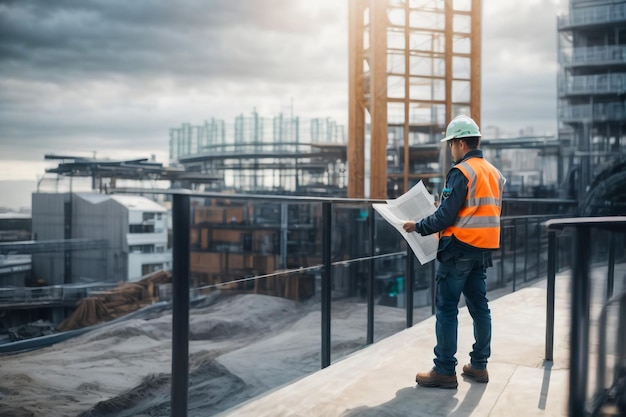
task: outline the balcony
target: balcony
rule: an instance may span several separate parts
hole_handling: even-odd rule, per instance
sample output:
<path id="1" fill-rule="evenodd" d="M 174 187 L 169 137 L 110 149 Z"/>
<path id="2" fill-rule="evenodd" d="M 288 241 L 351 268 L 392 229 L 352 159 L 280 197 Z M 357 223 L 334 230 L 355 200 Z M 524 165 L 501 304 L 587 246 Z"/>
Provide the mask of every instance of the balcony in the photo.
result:
<path id="1" fill-rule="evenodd" d="M 626 231 L 624 218 L 603 225 L 606 229 L 591 232 L 591 227 L 600 225 L 591 221 L 583 234 L 575 233 L 576 254 L 571 259 L 566 249 L 573 235 L 550 233 L 547 249 L 540 238 L 546 233 L 537 228 L 528 228 L 528 222 L 536 216 L 503 218 L 502 246 L 494 284 L 507 282 L 507 276 L 512 278 L 514 293 L 516 279 L 525 280 L 530 264 L 535 264 L 537 276 L 541 275 L 541 264 L 546 265 L 547 285 L 540 284 L 492 302 L 494 315 L 503 320 L 496 324 L 493 343 L 501 352 L 492 361 L 491 371 L 498 377 L 487 386 L 461 380 L 454 396 L 440 390 L 425 390 L 413 384 L 414 366 L 428 368 L 434 336 L 432 318 L 413 327 L 413 279 L 406 280 L 406 296 L 407 330 L 390 337 L 331 366 L 331 311 L 332 287 L 337 285 L 336 270 L 363 261 L 369 264 L 370 281 L 374 281 L 374 237 L 381 239 L 373 230 L 375 223 L 372 210 L 367 220 L 370 230 L 370 257 L 333 261 L 334 227 L 341 202 L 325 200 L 322 207 L 321 308 L 322 370 L 246 403 L 231 408 L 221 415 L 233 417 L 253 415 L 280 416 L 326 416 L 349 417 L 390 414 L 399 415 L 431 416 L 435 410 L 443 415 L 563 415 L 582 417 L 585 407 L 598 410 L 597 398 L 609 399 L 608 385 L 618 382 L 617 376 L 609 382 L 605 367 L 621 373 L 625 352 L 608 345 L 603 335 L 598 342 L 602 350 L 592 365 L 589 349 L 589 313 L 591 305 L 590 288 L 589 264 L 592 258 L 609 265 L 605 269 L 594 267 L 594 292 L 604 313 L 607 309 L 605 301 L 617 290 L 623 291 L 623 283 L 612 278 L 624 274 L 625 240 L 620 231 Z M 286 339 L 278 338 L 238 354 L 230 354 L 221 363 L 236 370 L 237 376 L 245 372 L 252 380 L 265 380 L 264 375 L 277 373 L 271 360 L 290 363 L 280 348 Z M 172 386 L 187 385 L 187 336 L 173 328 L 173 369 L 183 369 L 172 374 Z M 176 230 L 178 215 L 187 212 L 189 205 L 180 195 L 174 202 L 174 262 L 176 275 L 177 256 L 186 259 L 187 224 Z M 461 343 L 471 346 L 472 328 L 468 313 L 464 308 L 459 319 L 464 324 L 458 333 Z M 183 416 L 187 413 L 187 392 L 179 392 L 178 403 L 172 388 L 172 415 Z M 174 324 L 178 304 L 179 318 L 188 323 L 187 291 L 180 291 L 178 301 L 174 298 Z M 621 318 L 617 327 L 600 324 L 600 335 L 624 334 L 626 322 Z M 587 396 L 585 375 L 597 371 L 596 390 Z M 555 278 L 559 268 L 575 264 L 571 281 L 568 274 Z M 413 278 L 412 254 L 408 250 L 405 275 Z M 368 316 L 367 343 L 372 344 L 373 316 Z M 373 286 L 369 285 L 368 314 L 373 312 Z M 531 244 L 530 232 L 538 236 L 537 244 Z M 527 252 L 530 245 L 537 249 L 536 257 Z M 546 348 L 543 362 L 538 355 L 542 346 Z M 335 334 L 336 344 L 342 344 L 341 335 Z M 187 282 L 179 279 L 175 284 L 186 286 Z M 298 336 L 288 339 L 293 343 L 299 343 Z M 562 228 L 575 223 L 556 223 Z M 178 264 L 183 271 L 189 266 Z M 571 334 L 566 331 L 571 322 Z M 265 358 L 261 363 L 256 355 Z M 599 281 L 596 277 L 609 277 Z M 364 203 L 352 200 L 351 204 Z M 572 295 L 568 305 L 567 295 Z"/>
<path id="2" fill-rule="evenodd" d="M 559 32 L 560 31 L 581 27 L 599 25 L 610 23 L 626 22 L 626 4 L 617 4 L 615 5 L 607 5 L 574 9 L 570 15 L 559 16 L 557 22 Z"/>
<path id="3" fill-rule="evenodd" d="M 105 393 L 111 374 L 116 374 L 114 390 L 80 404 L 86 408 L 98 403 L 104 408 L 158 371 L 168 382 L 145 391 L 146 402 L 131 404 L 128 409 L 116 411 L 185 417 L 188 410 L 187 398 L 194 414 L 290 416 L 439 415 L 567 415 L 568 374 L 572 368 L 568 363 L 569 314 L 580 306 L 567 300 L 573 286 L 567 268 L 572 264 L 568 248 L 572 234 L 559 235 L 560 251 L 554 251 L 553 240 L 548 241 L 545 221 L 566 214 L 575 202 L 564 200 L 505 199 L 502 227 L 502 245 L 488 276 L 494 321 L 494 355 L 489 369 L 494 379 L 488 384 L 475 384 L 460 377 L 457 392 L 419 389 L 413 382 L 414 372 L 429 368 L 435 331 L 429 303 L 434 280 L 430 263 L 417 269 L 411 252 L 402 246 L 396 231 L 386 233 L 390 226 L 374 216 L 370 200 L 238 195 L 221 196 L 216 193 L 196 193 L 204 197 L 262 201 L 282 205 L 313 205 L 318 235 L 301 238 L 316 244 L 310 254 L 318 259 L 314 265 L 262 276 L 232 276 L 229 282 L 221 282 L 200 290 L 251 291 L 256 282 L 274 280 L 280 273 L 289 281 L 305 272 L 314 275 L 316 296 L 309 301 L 306 319 L 285 327 L 306 333 L 267 334 L 240 349 L 225 352 L 230 333 L 217 338 L 206 329 L 235 327 L 251 313 L 268 321 L 278 318 L 266 316 L 258 297 L 247 309 L 241 298 L 228 298 L 232 314 L 211 328 L 199 310 L 189 315 L 189 279 L 174 279 L 172 319 L 134 322 L 128 335 L 119 328 L 114 329 L 116 347 L 106 346 L 101 333 L 95 335 L 89 348 L 90 359 L 100 353 L 109 353 L 107 368 L 86 368 L 84 363 L 76 360 L 62 364 L 74 375 L 86 378 Z M 400 259 L 399 265 L 404 285 L 393 287 L 397 297 L 402 292 L 407 329 L 388 337 L 380 336 L 394 326 L 373 316 L 377 276 L 391 272 L 387 259 Z M 188 277 L 193 253 L 190 248 L 190 194 L 173 192 L 174 276 Z M 599 277 L 624 275 L 625 236 L 605 236 L 603 231 L 585 239 L 587 255 L 604 262 L 596 271 Z M 340 303 L 344 271 L 362 285 L 359 292 L 342 295 L 359 301 L 362 307 L 347 323 L 345 305 Z M 472 329 L 468 311 L 461 306 L 459 340 L 464 349 L 471 345 Z M 35 362 L 33 354 L 12 357 L 2 363 L 4 371 L 24 373 L 23 361 Z M 544 334 L 547 315 L 553 318 L 556 325 L 552 355 L 542 356 L 548 341 Z M 56 367 L 51 371 L 37 361 L 37 378 L 29 387 L 29 392 Z M 78 342 L 55 349 L 56 357 L 69 357 Z M 557 271 L 556 292 L 550 299 L 550 273 Z M 425 302 L 414 308 L 412 295 L 421 291 Z M 26 392 L 15 391 L 2 399 L 19 395 L 19 402 L 27 403 Z M 163 336 L 162 328 L 171 322 L 171 339 Z M 149 342 L 150 354 L 140 352 L 143 341 Z M 65 389 L 67 393 L 77 392 L 78 382 Z M 550 300 L 556 300 L 555 310 L 545 309 Z M 168 386 L 171 371 L 171 397 L 164 393 Z M 422 322 L 413 326 L 413 311 Z M 243 387 L 250 381 L 258 381 L 259 386 Z M 249 323 L 242 327 L 251 340 Z M 212 397 L 219 398 L 215 404 L 205 400 Z M 582 415 L 574 408 L 571 417 Z M 607 268 L 605 258 L 614 259 Z M 624 284 L 616 280 L 616 291 Z M 231 385 L 228 375 L 237 376 Z M 240 402 L 260 394 L 253 401 Z M 165 356 L 160 345 L 167 345 Z M 167 357 L 171 353 L 171 368 Z"/>
<path id="4" fill-rule="evenodd" d="M 493 324 L 493 355 L 489 364 L 490 380 L 489 384 L 479 384 L 458 374 L 458 390 L 437 389 L 418 387 L 414 382 L 415 372 L 429 370 L 435 336 L 433 317 L 377 343 L 327 368 L 225 411 L 219 417 L 275 416 L 338 417 L 410 416 L 415 417 L 454 416 L 462 417 L 477 416 L 539 417 L 574 416 L 567 413 L 568 373 L 568 357 L 569 281 L 565 273 L 557 277 L 556 309 L 555 314 L 558 325 L 556 335 L 557 344 L 554 361 L 542 361 L 541 356 L 544 347 L 545 299 L 545 285 L 534 286 L 493 301 L 490 306 L 493 317 L 497 317 Z M 466 308 L 461 308 L 459 315 L 459 365 L 464 364 L 467 349 L 473 344 L 472 321 Z M 252 360 L 241 357 L 242 366 L 256 367 Z M 282 410 L 294 410 L 293 414 Z"/>
<path id="5" fill-rule="evenodd" d="M 626 47 L 622 46 L 612 45 L 610 46 L 579 47 L 561 50 L 559 63 L 565 66 L 589 66 L 594 65 L 601 66 L 610 65 L 624 65 L 626 60 Z"/>
<path id="6" fill-rule="evenodd" d="M 620 121 L 626 120 L 626 108 L 623 103 L 617 102 L 612 103 L 597 103 L 593 105 L 589 104 L 575 105 L 564 105 L 559 110 L 559 120 L 566 123 L 591 122 Z"/>
<path id="7" fill-rule="evenodd" d="M 626 92 L 626 73 L 618 73 L 616 74 L 601 74 L 585 76 L 571 76 L 565 81 L 561 82 L 559 89 L 559 96 L 566 96 L 595 95 L 620 95 Z"/>

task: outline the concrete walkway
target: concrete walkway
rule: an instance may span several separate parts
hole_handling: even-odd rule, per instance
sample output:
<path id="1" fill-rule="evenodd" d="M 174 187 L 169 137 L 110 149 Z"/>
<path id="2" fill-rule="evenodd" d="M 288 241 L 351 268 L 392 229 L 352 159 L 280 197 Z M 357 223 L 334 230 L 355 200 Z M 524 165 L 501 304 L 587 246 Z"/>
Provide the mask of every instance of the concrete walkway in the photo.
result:
<path id="1" fill-rule="evenodd" d="M 567 416 L 568 369 L 569 351 L 568 341 L 569 327 L 569 275 L 561 274 L 557 279 L 555 310 L 555 323 L 554 362 L 545 362 L 546 281 L 491 301 L 493 328 L 492 355 L 489 365 L 490 383 L 481 384 L 466 379 L 460 375 L 462 365 L 470 360 L 468 354 L 473 343 L 472 322 L 466 307 L 459 310 L 458 390 L 449 390 L 418 387 L 414 381 L 415 373 L 432 368 L 435 318 L 432 317 L 412 327 L 361 350 L 315 373 L 223 412 L 220 416 L 237 417 L 241 416 L 260 417 L 303 416 L 318 417 L 396 417 L 474 416 L 478 417 L 545 416 Z"/>

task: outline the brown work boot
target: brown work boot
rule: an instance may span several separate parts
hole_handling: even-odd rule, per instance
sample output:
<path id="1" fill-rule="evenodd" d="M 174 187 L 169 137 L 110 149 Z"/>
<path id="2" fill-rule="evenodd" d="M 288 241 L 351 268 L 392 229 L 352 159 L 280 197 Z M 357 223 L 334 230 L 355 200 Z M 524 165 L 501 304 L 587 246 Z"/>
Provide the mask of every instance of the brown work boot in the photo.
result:
<path id="1" fill-rule="evenodd" d="M 420 386 L 427 387 L 434 387 L 450 389 L 456 389 L 458 385 L 456 374 L 448 376 L 439 374 L 433 367 L 432 371 L 417 373 L 416 377 L 416 381 Z"/>
<path id="2" fill-rule="evenodd" d="M 489 381 L 489 376 L 487 370 L 480 370 L 472 367 L 470 363 L 463 366 L 463 370 L 462 375 L 466 376 L 473 379 L 477 382 L 486 383 Z"/>

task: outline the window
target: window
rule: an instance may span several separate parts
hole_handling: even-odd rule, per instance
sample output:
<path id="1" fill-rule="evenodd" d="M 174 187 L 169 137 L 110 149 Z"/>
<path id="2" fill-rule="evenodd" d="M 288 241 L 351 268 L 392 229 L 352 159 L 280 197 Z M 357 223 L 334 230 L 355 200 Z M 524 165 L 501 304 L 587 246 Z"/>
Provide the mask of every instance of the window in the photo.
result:
<path id="1" fill-rule="evenodd" d="M 154 253 L 155 251 L 155 246 L 153 245 L 132 245 L 130 246 L 129 247 L 129 253 Z"/>
<path id="2" fill-rule="evenodd" d="M 154 225 L 144 225 L 138 224 L 140 225 L 129 225 L 129 233 L 154 233 Z"/>
<path id="3" fill-rule="evenodd" d="M 157 263 L 155 264 L 146 264 L 142 265 L 142 275 L 145 275 L 164 269 L 162 263 Z"/>
<path id="4" fill-rule="evenodd" d="M 156 213 L 150 212 L 144 212 L 143 215 L 143 221 L 152 220 L 156 219 L 155 218 Z"/>

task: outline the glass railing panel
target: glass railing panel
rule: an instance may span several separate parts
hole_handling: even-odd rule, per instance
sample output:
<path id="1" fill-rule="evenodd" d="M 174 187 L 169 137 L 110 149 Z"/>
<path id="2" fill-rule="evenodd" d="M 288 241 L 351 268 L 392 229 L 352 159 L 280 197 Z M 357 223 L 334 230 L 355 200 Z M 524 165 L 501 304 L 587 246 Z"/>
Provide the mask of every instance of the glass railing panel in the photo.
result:
<path id="1" fill-rule="evenodd" d="M 320 369 L 320 327 L 323 236 L 322 220 L 324 203 L 317 201 L 292 201 L 275 196 L 273 201 L 234 195 L 209 196 L 198 193 L 199 206 L 194 205 L 190 217 L 190 237 L 180 240 L 181 209 L 176 209 L 173 215 L 176 233 L 172 237 L 177 255 L 190 242 L 188 263 L 183 270 L 189 269 L 190 289 L 189 339 L 173 330 L 181 325 L 179 318 L 167 311 L 129 323 L 129 339 L 139 335 L 155 345 L 162 342 L 168 349 L 173 348 L 173 363 L 190 365 L 186 367 L 172 367 L 190 375 L 189 394 L 210 398 L 212 393 L 203 372 L 217 360 L 227 370 L 249 351 L 257 366 L 273 366 L 280 385 Z M 407 291 L 407 248 L 404 240 L 396 230 L 374 213 L 375 231 L 372 241 L 370 202 L 337 201 L 332 203 L 332 230 L 330 240 L 332 293 L 331 360 L 336 361 L 365 346 L 368 321 L 368 281 L 370 274 L 374 274 L 374 343 L 405 328 L 409 295 Z M 541 231 L 546 218 L 564 214 L 570 202 L 537 200 L 530 202 L 522 200 L 516 202 L 505 200 L 503 226 L 505 230 L 501 250 L 493 255 L 505 272 L 492 297 L 496 298 L 545 277 L 546 234 Z M 435 266 L 433 262 L 422 266 L 415 260 L 415 286 L 413 296 L 413 324 L 432 315 L 430 301 Z M 281 363 L 271 362 L 272 356 L 287 343 L 303 354 L 298 360 L 290 359 Z M 132 404 L 134 413 L 149 413 L 154 410 L 139 407 L 169 407 L 170 396 L 158 394 L 150 404 Z M 246 399 L 274 387 L 259 385 L 231 396 Z M 293 326 L 309 330 L 304 338 L 295 340 L 284 336 L 302 334 L 282 332 Z M 201 405 L 204 414 L 215 414 L 226 403 L 214 404 L 208 402 Z M 157 361 L 161 367 L 156 371 L 166 374 L 171 371 L 167 359 Z M 128 342 L 120 337 L 122 324 L 114 329 L 118 345 Z M 177 342 L 188 341 L 189 361 Z M 90 349 L 111 349 L 97 339 Z M 116 359 L 123 364 L 127 352 L 116 352 Z M 172 385 L 181 381 L 181 373 L 172 376 Z M 174 292 L 172 299 L 181 304 L 180 292 Z M 270 355 L 266 361 L 260 355 L 264 352 Z M 264 325 L 260 332 L 255 326 Z"/>
<path id="2" fill-rule="evenodd" d="M 623 64 L 626 56 L 626 47 L 622 46 L 611 45 L 609 46 L 605 46 L 583 47 L 563 49 L 560 53 L 560 63 L 564 65 L 587 65 L 614 64 Z"/>
<path id="3" fill-rule="evenodd" d="M 607 94 L 611 93 L 620 94 L 626 87 L 626 74 L 620 73 L 614 74 L 603 74 L 584 76 L 576 76 L 570 77 L 566 80 L 561 82 L 559 90 L 562 94 Z"/>
<path id="4" fill-rule="evenodd" d="M 595 121 L 608 120 L 617 121 L 626 119 L 626 108 L 623 103 L 597 103 L 592 106 L 591 104 L 575 105 L 562 105 L 559 109 L 559 119 L 565 121 Z"/>
<path id="5" fill-rule="evenodd" d="M 608 5 L 575 9 L 568 15 L 563 16 L 559 16 L 557 20 L 558 28 L 561 29 L 568 27 L 590 25 L 621 21 L 626 20 L 626 5 L 622 4 L 616 5 Z"/>

